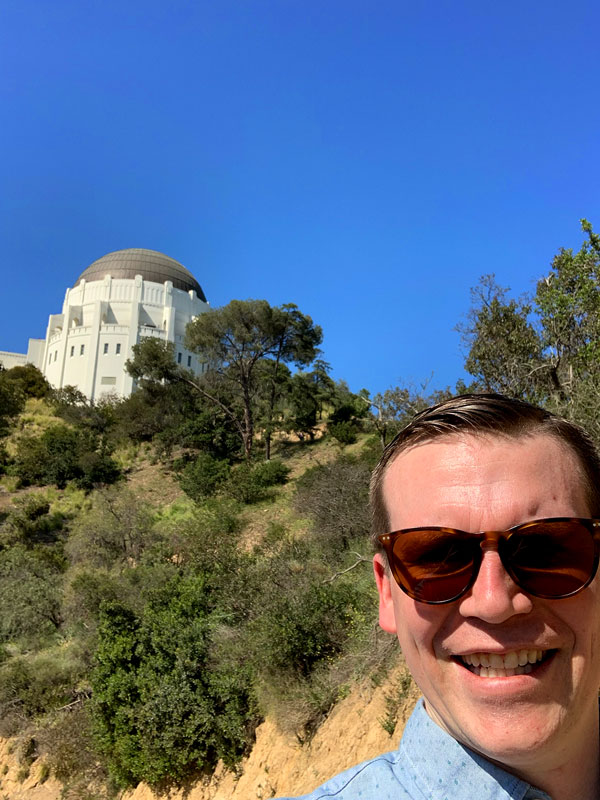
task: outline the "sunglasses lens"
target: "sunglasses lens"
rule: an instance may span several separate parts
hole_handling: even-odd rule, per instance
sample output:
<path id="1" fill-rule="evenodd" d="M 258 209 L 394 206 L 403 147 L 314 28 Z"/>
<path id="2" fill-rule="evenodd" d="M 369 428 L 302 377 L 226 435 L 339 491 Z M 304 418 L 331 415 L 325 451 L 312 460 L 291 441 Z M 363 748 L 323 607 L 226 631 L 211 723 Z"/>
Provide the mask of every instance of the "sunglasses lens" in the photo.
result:
<path id="1" fill-rule="evenodd" d="M 594 573 L 596 564 L 594 540 L 589 530 L 583 522 L 573 519 L 532 522 L 524 526 L 500 542 L 500 552 L 503 561 L 520 587 L 536 596 L 550 598 L 565 597 L 578 591 L 588 582 Z"/>
<path id="2" fill-rule="evenodd" d="M 479 542 L 467 534 L 445 529 L 420 529 L 405 532 L 394 538 L 388 554 L 392 572 L 396 581 L 411 597 L 422 602 L 435 603 L 447 602 L 458 597 L 469 587 L 479 560 Z"/>

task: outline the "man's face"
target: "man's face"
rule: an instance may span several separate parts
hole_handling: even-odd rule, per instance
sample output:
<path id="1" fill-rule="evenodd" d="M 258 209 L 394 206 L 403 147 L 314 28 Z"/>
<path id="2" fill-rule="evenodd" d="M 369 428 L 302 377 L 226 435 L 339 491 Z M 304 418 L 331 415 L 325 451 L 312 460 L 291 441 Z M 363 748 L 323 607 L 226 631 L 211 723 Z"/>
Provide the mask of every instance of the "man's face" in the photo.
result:
<path id="1" fill-rule="evenodd" d="M 600 681 L 600 603 L 598 579 L 576 596 L 560 600 L 541 600 L 520 590 L 504 570 L 496 550 L 485 551 L 478 577 L 472 589 L 456 602 L 435 606 L 416 602 L 403 593 L 384 567 L 385 556 L 375 556 L 375 570 L 380 596 L 380 623 L 385 630 L 397 634 L 408 666 L 425 697 L 429 715 L 459 741 L 489 757 L 517 770 L 532 764 L 554 766 L 573 749 L 597 748 L 598 709 L 597 692 Z M 452 436 L 420 445 L 401 454 L 388 466 L 383 486 L 391 531 L 428 525 L 445 526 L 472 532 L 502 531 L 528 520 L 555 517 L 589 517 L 589 509 L 576 458 L 551 437 L 539 435 L 519 440 L 472 436 Z M 499 666 L 496 677 L 482 677 L 473 666 L 483 654 Z M 528 650 L 528 662 L 534 662 L 528 675 L 505 673 Z"/>

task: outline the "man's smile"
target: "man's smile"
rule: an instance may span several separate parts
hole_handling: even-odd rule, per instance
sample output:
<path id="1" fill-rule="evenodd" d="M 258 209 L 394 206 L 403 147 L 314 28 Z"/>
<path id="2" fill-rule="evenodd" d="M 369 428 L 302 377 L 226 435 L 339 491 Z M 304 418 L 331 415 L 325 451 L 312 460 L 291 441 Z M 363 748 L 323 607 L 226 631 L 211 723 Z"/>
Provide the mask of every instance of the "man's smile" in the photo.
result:
<path id="1" fill-rule="evenodd" d="M 455 660 L 475 675 L 485 678 L 509 677 L 529 674 L 533 672 L 537 666 L 552 656 L 557 650 L 545 650 L 533 648 L 523 648 L 518 650 L 513 650 L 502 654 L 486 652 L 474 652 L 455 657 Z"/>

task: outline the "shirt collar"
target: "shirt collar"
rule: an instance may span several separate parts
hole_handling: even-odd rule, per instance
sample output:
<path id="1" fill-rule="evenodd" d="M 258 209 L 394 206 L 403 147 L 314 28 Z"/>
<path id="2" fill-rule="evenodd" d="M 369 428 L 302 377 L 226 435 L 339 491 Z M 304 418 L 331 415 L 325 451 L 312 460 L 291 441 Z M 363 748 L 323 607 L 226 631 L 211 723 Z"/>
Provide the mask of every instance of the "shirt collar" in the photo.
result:
<path id="1" fill-rule="evenodd" d="M 449 797 L 474 798 L 481 800 L 524 800 L 533 787 L 461 744 L 430 719 L 425 709 L 423 699 L 420 699 L 407 724 L 400 745 L 400 764 L 411 771 L 415 782 L 420 788 L 424 796 L 436 800 L 445 800 Z M 534 790 L 535 797 L 548 798 L 539 790 Z"/>

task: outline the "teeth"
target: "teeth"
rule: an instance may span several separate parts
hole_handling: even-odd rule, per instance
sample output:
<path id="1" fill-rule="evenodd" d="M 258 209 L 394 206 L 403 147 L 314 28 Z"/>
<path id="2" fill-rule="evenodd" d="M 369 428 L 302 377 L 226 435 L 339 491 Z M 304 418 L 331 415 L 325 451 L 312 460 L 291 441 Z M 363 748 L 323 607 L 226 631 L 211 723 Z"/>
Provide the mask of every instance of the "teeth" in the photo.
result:
<path id="1" fill-rule="evenodd" d="M 526 650 L 521 650 L 518 654 L 518 662 L 519 666 L 523 666 L 527 664 L 528 662 L 528 651 Z"/>
<path id="2" fill-rule="evenodd" d="M 504 658 L 504 665 L 505 669 L 513 669 L 517 667 L 519 659 L 518 658 L 518 654 L 515 650 L 511 652 L 506 654 Z"/>
<path id="3" fill-rule="evenodd" d="M 531 665 L 536 664 L 542 660 L 546 651 L 535 649 L 522 649 L 503 654 L 479 652 L 472 653 L 461 656 L 463 663 L 471 667 L 471 671 L 482 677 L 510 677 L 514 675 L 528 674 L 534 669 Z"/>

